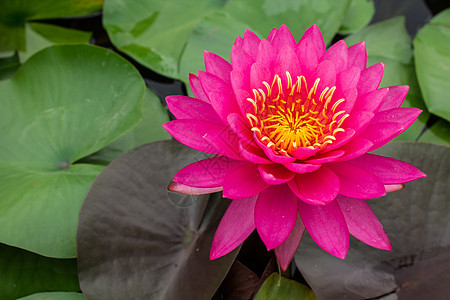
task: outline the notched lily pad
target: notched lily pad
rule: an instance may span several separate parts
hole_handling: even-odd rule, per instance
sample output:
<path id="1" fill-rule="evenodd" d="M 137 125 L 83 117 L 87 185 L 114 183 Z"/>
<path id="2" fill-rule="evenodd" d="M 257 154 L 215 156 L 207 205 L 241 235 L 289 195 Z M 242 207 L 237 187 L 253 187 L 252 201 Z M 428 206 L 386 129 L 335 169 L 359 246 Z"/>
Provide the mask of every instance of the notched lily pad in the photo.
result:
<path id="1" fill-rule="evenodd" d="M 199 199 L 195 205 L 188 207 L 175 206 L 168 194 L 167 185 L 177 171 L 186 165 L 202 158 L 203 154 L 171 140 L 151 143 L 140 147 L 116 159 L 97 177 L 88 194 L 80 214 L 77 238 L 80 285 L 84 294 L 91 299 L 211 299 L 228 271 L 237 254 L 237 250 L 217 260 L 209 261 L 209 255 L 212 239 L 221 217 L 228 205 L 228 200 L 222 199 L 219 194 L 206 195 Z"/>
<path id="2" fill-rule="evenodd" d="M 271 300 L 280 299 L 291 300 L 298 299 L 309 300 L 313 300 L 317 299 L 315 295 L 309 288 L 302 284 L 296 281 L 288 279 L 284 277 L 277 273 L 273 273 L 267 278 L 259 290 L 254 299 L 257 300 Z"/>
<path id="3" fill-rule="evenodd" d="M 448 235 L 450 223 L 450 215 L 448 207 L 448 200 L 450 181 L 450 147 L 424 143 L 397 142 L 389 144 L 376 152 L 381 155 L 398 158 L 412 164 L 426 173 L 427 177 L 407 184 L 403 190 L 391 193 L 384 197 L 367 201 L 382 223 L 391 241 L 393 251 L 385 251 L 372 248 L 354 239 L 350 243 L 350 249 L 345 259 L 341 260 L 326 253 L 317 246 L 307 234 L 303 237 L 295 257 L 295 262 L 305 278 L 320 299 L 364 299 L 378 297 L 392 293 L 397 295 L 399 299 L 445 299 L 450 292 L 448 282 L 450 271 L 449 261 L 450 257 L 450 236 Z"/>

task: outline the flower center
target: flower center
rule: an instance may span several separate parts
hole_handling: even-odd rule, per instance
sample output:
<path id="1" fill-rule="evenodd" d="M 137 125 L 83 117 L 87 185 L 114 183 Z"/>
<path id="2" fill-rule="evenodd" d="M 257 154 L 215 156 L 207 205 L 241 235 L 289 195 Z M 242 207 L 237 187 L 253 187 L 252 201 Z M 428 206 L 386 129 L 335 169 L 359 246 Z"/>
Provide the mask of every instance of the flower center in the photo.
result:
<path id="1" fill-rule="evenodd" d="M 283 87 L 280 75 L 275 75 L 271 86 L 264 81 L 265 91 L 261 89 L 253 89 L 253 98 L 247 98 L 253 107 L 254 113 L 247 113 L 247 117 L 254 132 L 260 141 L 275 151 L 285 154 L 291 154 L 295 149 L 303 147 L 322 149 L 336 140 L 336 133 L 346 131 L 341 127 L 344 120 L 350 115 L 337 108 L 346 100 L 342 98 L 333 102 L 333 97 L 336 87 L 325 87 L 320 94 L 316 94 L 320 79 L 316 79 L 311 89 L 308 89 L 305 76 L 298 76 L 294 85 L 290 74 L 286 71 L 287 85 Z"/>

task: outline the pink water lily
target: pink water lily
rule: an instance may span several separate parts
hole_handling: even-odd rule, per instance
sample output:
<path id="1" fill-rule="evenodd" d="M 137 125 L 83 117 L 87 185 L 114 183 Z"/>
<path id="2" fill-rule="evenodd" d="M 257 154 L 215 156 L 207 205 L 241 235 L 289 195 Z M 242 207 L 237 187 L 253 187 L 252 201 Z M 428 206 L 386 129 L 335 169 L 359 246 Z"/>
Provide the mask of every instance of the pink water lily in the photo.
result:
<path id="1" fill-rule="evenodd" d="M 320 30 L 316 25 L 310 26 L 297 44 L 288 28 L 284 25 L 277 29 L 273 29 L 266 39 L 261 39 L 248 29 L 242 38 L 238 37 L 231 50 L 231 63 L 213 53 L 205 52 L 205 71 L 199 71 L 197 76 L 190 74 L 190 85 L 195 98 L 183 96 L 170 96 L 166 98 L 170 110 L 177 119 L 163 125 L 167 131 L 180 142 L 197 150 L 217 155 L 186 166 L 175 175 L 171 190 L 189 194 L 199 194 L 223 191 L 223 196 L 232 200 L 215 233 L 210 255 L 211 260 L 220 257 L 236 248 L 256 229 L 268 250 L 274 249 L 281 266 L 286 269 L 298 246 L 305 228 L 320 247 L 339 258 L 345 258 L 349 245 L 349 234 L 374 247 L 389 250 L 391 246 L 383 227 L 364 199 L 379 197 L 402 187 L 404 183 L 426 175 L 406 162 L 367 153 L 382 146 L 408 128 L 422 111 L 417 108 L 400 108 L 408 90 L 408 86 L 379 87 L 385 67 L 381 62 L 366 68 L 367 55 L 364 41 L 349 47 L 341 40 L 326 50 Z"/>

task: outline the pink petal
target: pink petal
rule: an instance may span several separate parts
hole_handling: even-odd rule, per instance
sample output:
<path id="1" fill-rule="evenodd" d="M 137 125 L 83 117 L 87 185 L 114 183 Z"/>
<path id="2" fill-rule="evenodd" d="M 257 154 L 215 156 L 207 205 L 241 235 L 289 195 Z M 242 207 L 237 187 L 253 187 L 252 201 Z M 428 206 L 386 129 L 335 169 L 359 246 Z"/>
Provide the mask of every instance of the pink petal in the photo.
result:
<path id="1" fill-rule="evenodd" d="M 398 191 L 404 188 L 406 186 L 403 184 L 394 184 L 390 185 L 384 185 L 385 187 L 385 189 L 387 193 L 391 192 Z"/>
<path id="2" fill-rule="evenodd" d="M 223 185 L 224 177 L 231 171 L 245 163 L 242 161 L 238 161 L 222 156 L 218 156 L 211 158 L 202 160 L 191 164 L 178 171 L 173 180 L 176 182 L 184 184 L 189 186 L 207 188 L 221 186 Z"/>
<path id="3" fill-rule="evenodd" d="M 337 161 L 347 161 L 363 155 L 369 151 L 373 145 L 374 144 L 370 141 L 366 139 L 362 138 L 355 138 L 340 148 L 340 150 L 342 150 L 346 153 L 341 157 L 336 160 Z"/>
<path id="4" fill-rule="evenodd" d="M 255 110 L 253 105 L 246 99 L 251 98 L 252 98 L 248 92 L 244 90 L 240 89 L 236 89 L 238 90 L 235 90 L 235 93 L 237 104 L 243 117 L 246 118 L 246 114 L 249 113 L 255 114 Z"/>
<path id="5" fill-rule="evenodd" d="M 305 227 L 302 222 L 300 217 L 298 215 L 291 233 L 287 239 L 282 244 L 275 248 L 275 253 L 278 261 L 283 271 L 286 271 L 295 254 L 300 242 L 305 229 Z"/>
<path id="6" fill-rule="evenodd" d="M 319 169 L 311 173 L 303 174 L 297 174 L 294 180 L 289 183 L 289 186 L 296 196 L 306 203 L 313 205 L 326 205 L 335 199 L 339 191 L 340 184 L 338 176 L 328 168 L 323 166 Z"/>
<path id="7" fill-rule="evenodd" d="M 296 49 L 296 53 L 299 60 L 300 68 L 304 76 L 309 76 L 311 72 L 315 69 L 318 64 L 318 60 L 319 58 L 316 52 L 314 43 L 308 38 L 302 39 Z"/>
<path id="8" fill-rule="evenodd" d="M 329 151 L 329 152 L 318 154 L 312 157 L 307 160 L 305 160 L 305 163 L 314 164 L 321 164 L 331 162 L 336 160 L 342 156 L 343 156 L 345 152 L 344 151 L 340 149 L 340 150 Z"/>
<path id="9" fill-rule="evenodd" d="M 222 122 L 219 117 L 210 104 L 191 97 L 174 95 L 166 97 L 166 102 L 171 113 L 178 119 L 199 119 L 207 121 L 221 124 Z"/>
<path id="10" fill-rule="evenodd" d="M 201 188 L 188 186 L 180 183 L 174 182 L 167 187 L 171 191 L 176 192 L 187 195 L 200 195 L 213 193 L 218 192 L 223 190 L 222 186 L 209 188 Z"/>
<path id="11" fill-rule="evenodd" d="M 297 43 L 286 25 L 282 24 L 280 27 L 275 33 L 273 37 L 270 41 L 275 49 L 277 50 L 281 49 L 285 44 L 293 49 L 295 49 Z"/>
<path id="12" fill-rule="evenodd" d="M 359 68 L 355 67 L 351 67 L 337 74 L 336 79 L 336 85 L 337 91 L 347 91 L 345 90 L 356 88 L 357 85 L 359 81 L 361 71 Z"/>
<path id="13" fill-rule="evenodd" d="M 205 102 L 209 103 L 209 99 L 204 92 L 199 79 L 196 75 L 190 73 L 189 76 L 189 81 L 191 90 L 195 97 L 196 98 Z"/>
<path id="14" fill-rule="evenodd" d="M 302 148 L 304 147 L 296 149 L 292 153 L 292 155 L 299 160 L 303 160 L 308 158 L 312 156 L 318 152 L 319 150 L 319 148 L 313 148 L 315 149 L 307 148 Z"/>
<path id="15" fill-rule="evenodd" d="M 216 112 L 222 119 L 227 124 L 227 117 L 231 114 L 236 113 L 240 113 L 240 109 L 233 94 L 225 91 L 214 91 L 209 94 L 211 105 Z"/>
<path id="16" fill-rule="evenodd" d="M 231 62 L 233 69 L 243 73 L 244 75 L 250 73 L 250 70 L 251 66 L 255 61 L 251 56 L 240 47 L 236 46 L 233 46 L 230 54 Z"/>
<path id="17" fill-rule="evenodd" d="M 238 137 L 230 130 L 225 126 L 215 123 L 199 120 L 174 120 L 162 125 L 176 140 L 189 147 L 203 152 L 215 154 L 223 154 L 225 153 L 219 149 L 224 148 L 238 149 Z"/>
<path id="18" fill-rule="evenodd" d="M 234 91 L 236 91 L 240 89 L 245 91 L 249 91 L 250 90 L 249 79 L 250 77 L 248 73 L 244 75 L 241 71 L 233 70 L 230 75 L 231 79 L 232 86 Z"/>
<path id="19" fill-rule="evenodd" d="M 349 232 L 343 215 L 337 202 L 333 201 L 327 205 L 321 206 L 310 205 L 300 200 L 298 204 L 300 216 L 306 228 L 313 239 L 322 249 L 339 258 L 344 259 L 348 251 L 349 243 Z"/>
<path id="20" fill-rule="evenodd" d="M 259 148 L 245 142 L 241 140 L 239 144 L 240 149 L 241 153 L 241 156 L 247 160 L 256 164 L 273 164 L 273 162 L 267 159 L 267 157 L 263 151 Z"/>
<path id="21" fill-rule="evenodd" d="M 379 110 L 380 111 L 389 110 L 387 109 L 395 108 L 399 107 L 403 102 L 408 92 L 409 88 L 408 86 L 392 86 L 390 87 L 389 88 L 389 92 L 385 100 L 382 104 Z"/>
<path id="22" fill-rule="evenodd" d="M 296 160 L 295 157 L 288 156 L 276 154 L 273 150 L 265 145 L 257 138 L 255 134 L 254 133 L 254 138 L 259 147 L 261 148 L 270 160 L 276 163 L 281 163 L 283 164 L 290 163 Z"/>
<path id="23" fill-rule="evenodd" d="M 208 97 L 210 100 L 210 93 L 214 91 L 226 93 L 230 95 L 231 98 L 232 94 L 232 86 L 217 76 L 207 72 L 201 71 L 199 71 L 199 79 L 205 93 Z"/>
<path id="24" fill-rule="evenodd" d="M 296 173 L 309 173 L 315 171 L 321 167 L 321 164 L 315 164 L 295 163 L 287 163 L 283 165 L 288 169 Z"/>
<path id="25" fill-rule="evenodd" d="M 240 139 L 244 139 L 247 142 L 253 145 L 255 145 L 253 142 L 253 135 L 248 123 L 239 115 L 241 114 L 231 113 L 227 118 L 228 123 L 233 131 Z"/>
<path id="26" fill-rule="evenodd" d="M 263 39 L 259 45 L 258 49 L 258 53 L 256 61 L 267 67 L 270 71 L 274 69 L 277 57 L 277 54 L 275 50 L 270 42 L 264 39 Z"/>
<path id="27" fill-rule="evenodd" d="M 263 165 L 259 165 L 258 168 L 259 171 L 263 180 L 267 183 L 271 185 L 276 185 L 280 184 L 285 183 L 293 179 L 295 175 L 295 173 L 287 169 L 282 165 L 278 164 L 267 164 Z"/>
<path id="28" fill-rule="evenodd" d="M 288 71 L 292 79 L 293 83 L 295 82 L 297 77 L 301 74 L 301 70 L 298 58 L 293 49 L 289 45 L 284 45 L 278 53 L 277 60 L 274 73 L 279 75 L 281 78 L 283 87 L 287 87 L 286 71 L 287 73 Z"/>
<path id="29" fill-rule="evenodd" d="M 304 34 L 300 40 L 299 43 L 300 44 L 306 39 L 310 39 L 314 47 L 314 50 L 317 55 L 318 58 L 322 57 L 325 52 L 325 46 L 323 38 L 321 33 L 320 30 L 316 24 L 314 24 L 306 30 Z"/>
<path id="30" fill-rule="evenodd" d="M 329 145 L 321 151 L 319 152 L 328 152 L 332 150 L 336 149 L 344 145 L 349 141 L 352 139 L 355 134 L 355 130 L 351 128 L 347 128 L 346 127 L 345 132 L 337 132 L 336 135 L 336 141 L 330 145 Z"/>
<path id="31" fill-rule="evenodd" d="M 209 51 L 204 51 L 204 55 L 206 72 L 214 75 L 220 78 L 226 82 L 231 85 L 230 74 L 231 70 L 232 72 L 232 67 L 230 63 L 221 57 L 213 53 L 207 52 Z"/>
<path id="32" fill-rule="evenodd" d="M 257 62 L 252 65 L 250 73 L 250 87 L 253 89 L 258 89 L 260 88 L 264 90 L 262 91 L 266 91 L 266 89 L 263 83 L 263 81 L 264 81 L 270 85 L 273 78 L 273 76 L 270 70 L 263 65 Z"/>
<path id="33" fill-rule="evenodd" d="M 401 124 L 392 122 L 386 122 L 373 124 L 368 125 L 366 129 L 361 133 L 359 137 L 368 139 L 374 144 L 370 150 L 370 152 L 384 145 L 395 137 L 402 133 L 405 130 Z"/>
<path id="34" fill-rule="evenodd" d="M 237 200 L 233 200 L 222 218 L 215 233 L 211 247 L 210 258 L 212 260 L 227 254 L 244 242 L 247 237 L 255 230 L 254 213 L 257 195 L 248 198 Z"/>
<path id="35" fill-rule="evenodd" d="M 378 88 L 381 82 L 384 70 L 384 64 L 380 62 L 378 63 L 373 65 L 363 70 L 362 71 L 360 75 L 360 79 L 357 87 L 359 96 L 360 95 L 365 94 Z"/>
<path id="36" fill-rule="evenodd" d="M 343 91 L 336 90 L 334 97 L 333 95 L 334 100 L 329 104 L 331 105 L 335 103 L 335 101 L 336 101 L 342 98 L 346 100 L 341 104 L 340 105 L 338 111 L 343 110 L 347 113 L 351 112 L 357 100 L 358 94 L 357 89 L 355 88 L 350 88 L 350 89 Z"/>
<path id="37" fill-rule="evenodd" d="M 240 199 L 252 196 L 258 194 L 270 186 L 262 179 L 257 167 L 257 166 L 251 163 L 248 163 L 233 170 L 225 177 L 223 187 L 223 195 L 225 198 L 236 199 Z"/>
<path id="38" fill-rule="evenodd" d="M 267 38 L 267 40 L 271 42 L 273 39 L 275 35 L 278 30 L 279 29 L 273 28 L 272 29 L 269 34 Z"/>
<path id="39" fill-rule="evenodd" d="M 405 162 L 391 158 L 387 157 L 380 156 L 372 154 L 366 154 L 362 156 L 352 160 L 348 162 L 359 167 L 368 171 L 377 177 L 384 184 L 399 184 L 411 181 L 426 176 L 423 172 L 411 165 Z"/>
<path id="40" fill-rule="evenodd" d="M 261 41 L 261 39 L 254 33 L 248 29 L 246 29 L 243 38 L 242 44 L 242 48 L 255 59 L 256 59 L 258 52 L 258 48 Z"/>
<path id="41" fill-rule="evenodd" d="M 311 85 L 308 82 L 308 86 L 313 86 L 315 80 L 320 77 L 320 81 L 317 90 L 316 95 L 320 95 L 320 94 L 325 87 L 329 87 L 330 88 L 335 85 L 336 81 L 336 72 L 334 64 L 330 61 L 328 60 L 321 61 L 314 71 L 312 77 L 310 77 L 311 83 Z"/>
<path id="42" fill-rule="evenodd" d="M 373 247 L 385 250 L 391 250 L 392 248 L 388 237 L 378 219 L 365 200 L 349 198 L 342 196 L 338 196 L 337 200 L 345 219 L 349 232 L 355 237 L 361 241 Z"/>
<path id="43" fill-rule="evenodd" d="M 367 59 L 367 55 L 365 43 L 364 41 L 361 42 L 356 44 L 349 47 L 348 52 L 349 57 L 348 64 L 349 67 L 353 66 L 358 67 L 361 71 L 366 69 Z"/>
<path id="44" fill-rule="evenodd" d="M 377 89 L 360 96 L 358 100 L 355 104 L 353 108 L 352 113 L 358 111 L 377 112 L 379 108 L 385 99 L 389 91 L 389 87 L 385 87 L 387 88 Z"/>
<path id="45" fill-rule="evenodd" d="M 343 128 L 351 128 L 355 130 L 357 132 L 363 131 L 370 123 L 375 114 L 373 112 L 359 111 L 355 111 L 357 112 L 352 112 L 348 118 L 342 124 Z"/>
<path id="46" fill-rule="evenodd" d="M 272 186 L 259 194 L 255 209 L 255 226 L 261 238 L 268 250 L 274 249 L 283 243 L 289 236 L 295 224 L 297 216 L 297 199 L 287 186 L 288 185 L 282 185 Z"/>
<path id="47" fill-rule="evenodd" d="M 335 66 L 336 70 L 337 73 L 342 72 L 342 71 L 347 69 L 348 65 L 348 48 L 345 42 L 346 41 L 340 40 L 329 48 L 324 55 L 323 54 L 322 60 L 329 60 L 333 62 Z"/>
<path id="48" fill-rule="evenodd" d="M 203 136 L 205 142 L 213 148 L 220 154 L 236 160 L 244 160 L 240 154 L 239 145 L 239 138 L 228 128 L 217 136 L 207 135 Z"/>
<path id="49" fill-rule="evenodd" d="M 368 171 L 346 162 L 339 162 L 326 165 L 339 177 L 340 183 L 340 187 L 339 194 L 354 198 L 363 199 L 380 197 L 386 194 L 384 186 L 380 180 L 374 175 Z"/>
<path id="50" fill-rule="evenodd" d="M 405 131 L 414 121 L 415 121 L 422 111 L 422 110 L 412 107 L 406 107 L 402 108 L 401 107 L 395 108 L 387 110 L 377 113 L 371 121 L 371 125 L 372 124 L 387 122 L 395 122 L 401 124 Z"/>

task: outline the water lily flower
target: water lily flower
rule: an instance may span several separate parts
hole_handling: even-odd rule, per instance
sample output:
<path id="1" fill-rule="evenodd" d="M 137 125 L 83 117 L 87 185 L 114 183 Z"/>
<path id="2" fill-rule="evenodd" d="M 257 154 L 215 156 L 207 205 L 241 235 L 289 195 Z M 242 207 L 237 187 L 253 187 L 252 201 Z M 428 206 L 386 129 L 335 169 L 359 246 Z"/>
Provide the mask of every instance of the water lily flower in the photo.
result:
<path id="1" fill-rule="evenodd" d="M 231 50 L 231 63 L 217 55 L 205 51 L 204 58 L 206 71 L 199 71 L 198 76 L 190 74 L 190 86 L 195 98 L 184 96 L 170 96 L 166 98 L 169 109 L 177 119 L 163 125 L 176 140 L 194 149 L 217 155 L 188 165 L 176 174 L 169 189 L 188 194 L 200 194 L 223 191 L 223 196 L 232 200 L 215 233 L 210 254 L 211 259 L 219 258 L 236 248 L 256 229 L 268 250 L 274 249 L 282 268 L 286 269 L 296 251 L 305 228 L 320 247 L 339 258 L 344 258 L 348 252 L 350 234 L 367 244 L 380 249 L 391 250 L 391 245 L 383 227 L 364 199 L 384 196 L 386 192 L 401 189 L 404 183 L 426 175 L 406 162 L 367 153 L 384 145 L 407 129 L 422 111 L 417 108 L 400 108 L 408 90 L 408 86 L 379 87 L 384 69 L 382 62 L 366 68 L 367 53 L 364 41 L 349 47 L 342 40 L 326 50 L 321 32 L 316 25 L 310 26 L 298 43 L 284 24 L 278 29 L 274 28 L 266 39 L 261 39 L 248 29 L 242 37 L 237 38 Z"/>

